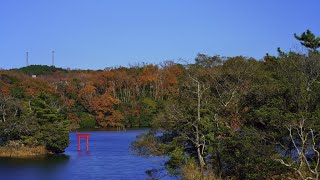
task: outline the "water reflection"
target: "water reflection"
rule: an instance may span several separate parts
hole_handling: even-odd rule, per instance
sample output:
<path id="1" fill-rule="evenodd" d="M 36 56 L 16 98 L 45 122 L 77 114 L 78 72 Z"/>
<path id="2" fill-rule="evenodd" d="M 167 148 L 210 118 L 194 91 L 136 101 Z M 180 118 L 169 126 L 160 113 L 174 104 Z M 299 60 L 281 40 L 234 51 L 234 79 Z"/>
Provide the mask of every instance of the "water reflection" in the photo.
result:
<path id="1" fill-rule="evenodd" d="M 39 167 L 48 167 L 61 166 L 65 164 L 70 160 L 70 156 L 69 155 L 61 154 L 57 154 L 59 155 L 45 156 L 34 158 L 0 158 L 0 167 L 20 167 L 18 166 L 24 167 L 28 166 Z"/>
<path id="2" fill-rule="evenodd" d="M 62 154 L 60 155 L 46 156 L 42 157 L 32 158 L 27 159 L 17 158 L 0 158 L 0 179 L 11 180 L 20 180 L 31 179 L 38 180 L 42 179 L 53 180 L 62 178 L 62 174 L 58 173 L 64 168 L 66 167 L 70 159 L 69 155 Z"/>
<path id="3" fill-rule="evenodd" d="M 90 157 L 90 151 L 78 151 L 78 157 Z"/>

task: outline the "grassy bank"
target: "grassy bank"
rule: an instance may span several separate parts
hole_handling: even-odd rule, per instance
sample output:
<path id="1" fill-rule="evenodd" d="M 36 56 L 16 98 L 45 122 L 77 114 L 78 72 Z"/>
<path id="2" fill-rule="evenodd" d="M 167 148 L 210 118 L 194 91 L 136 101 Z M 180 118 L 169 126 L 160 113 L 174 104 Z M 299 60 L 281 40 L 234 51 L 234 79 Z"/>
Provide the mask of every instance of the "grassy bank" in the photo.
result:
<path id="1" fill-rule="evenodd" d="M 7 157 L 24 158 L 39 156 L 44 155 L 50 154 L 44 146 L 31 147 L 23 146 L 16 147 L 14 146 L 3 146 L 1 147 L 0 148 L 0 157 Z"/>

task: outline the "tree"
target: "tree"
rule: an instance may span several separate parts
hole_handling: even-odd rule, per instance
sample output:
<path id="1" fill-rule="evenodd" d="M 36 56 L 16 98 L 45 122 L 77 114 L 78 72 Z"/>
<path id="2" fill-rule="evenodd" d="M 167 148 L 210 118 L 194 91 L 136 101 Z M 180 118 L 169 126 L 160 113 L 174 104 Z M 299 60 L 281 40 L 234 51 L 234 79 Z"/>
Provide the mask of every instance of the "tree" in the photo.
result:
<path id="1" fill-rule="evenodd" d="M 199 165 L 202 176 L 204 176 L 206 161 L 205 163 L 205 158 L 207 155 L 208 149 L 206 148 L 208 135 L 207 133 L 212 126 L 208 122 L 213 120 L 209 116 L 208 105 L 205 101 L 209 100 L 206 97 L 208 93 L 209 87 L 206 82 L 202 82 L 196 73 L 188 72 L 188 73 L 181 82 L 179 96 L 175 96 L 171 100 L 167 100 L 162 111 L 152 123 L 156 131 L 151 131 L 147 134 L 140 137 L 140 140 L 133 144 L 133 149 L 134 149 L 141 154 L 165 154 L 170 156 L 170 160 L 166 163 L 169 170 L 174 173 L 176 169 L 180 167 L 184 162 L 184 152 L 188 156 L 196 158 L 196 160 Z M 160 131 L 163 135 L 161 136 L 156 136 Z M 155 144 L 155 147 L 150 147 L 149 144 Z"/>
<path id="2" fill-rule="evenodd" d="M 36 120 L 39 125 L 39 129 L 34 132 L 31 136 L 35 137 L 35 139 L 40 145 L 44 145 L 48 150 L 55 153 L 59 153 L 64 152 L 65 148 L 69 146 L 69 132 L 68 128 L 69 122 L 66 118 L 66 114 L 65 114 L 54 106 L 51 102 L 55 100 L 55 97 L 51 97 L 45 94 L 42 94 L 38 97 L 32 99 L 31 104 L 31 108 L 33 113 L 36 118 Z"/>
<path id="3" fill-rule="evenodd" d="M 222 63 L 222 58 L 219 56 L 210 56 L 203 54 L 199 53 L 195 59 L 195 64 L 201 66 L 205 68 L 211 68 L 215 66 L 223 64 Z"/>
<path id="4" fill-rule="evenodd" d="M 294 147 L 295 152 L 291 155 L 290 162 L 286 162 L 282 159 L 275 159 L 283 165 L 289 168 L 294 170 L 299 176 L 302 180 L 311 179 L 319 179 L 320 173 L 320 168 L 319 166 L 320 160 L 319 141 L 317 137 L 320 134 L 316 134 L 312 128 L 306 131 L 305 123 L 305 119 L 303 118 L 299 121 L 299 125 L 295 127 L 289 126 L 288 128 L 290 139 Z"/>
<path id="5" fill-rule="evenodd" d="M 301 44 L 307 48 L 311 49 L 313 52 L 317 52 L 317 50 L 320 46 L 320 37 L 316 37 L 315 33 L 314 35 L 310 30 L 305 31 L 307 32 L 303 32 L 299 37 L 295 32 L 294 37 L 298 40 L 299 40 Z"/>
<path id="6" fill-rule="evenodd" d="M 81 104 L 85 107 L 87 111 L 95 115 L 98 124 L 103 127 L 110 126 L 114 127 L 117 126 L 122 126 L 120 121 L 123 119 L 122 113 L 115 109 L 114 105 L 115 106 L 120 103 L 120 101 L 112 96 L 109 92 L 106 91 L 103 95 L 99 95 L 96 91 L 96 87 L 95 87 L 91 85 L 87 85 L 80 91 L 79 95 L 79 99 Z"/>

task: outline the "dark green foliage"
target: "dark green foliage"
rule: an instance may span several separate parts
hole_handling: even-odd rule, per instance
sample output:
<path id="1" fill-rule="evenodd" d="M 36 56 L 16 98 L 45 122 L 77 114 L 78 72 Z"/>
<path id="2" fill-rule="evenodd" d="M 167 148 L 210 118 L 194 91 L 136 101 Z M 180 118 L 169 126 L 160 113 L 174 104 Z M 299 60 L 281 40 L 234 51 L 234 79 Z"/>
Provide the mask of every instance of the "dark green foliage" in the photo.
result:
<path id="1" fill-rule="evenodd" d="M 60 119 L 60 122 L 49 123 L 41 127 L 42 136 L 39 141 L 43 144 L 45 144 L 46 148 L 50 151 L 55 153 L 59 153 L 64 152 L 66 147 L 68 147 L 69 143 L 69 132 L 67 128 L 67 125 L 70 123 L 67 121 L 61 121 Z"/>
<path id="2" fill-rule="evenodd" d="M 1 139 L 0 142 L 3 146 L 11 142 L 9 141 L 14 141 L 24 145 L 31 146 L 44 146 L 51 152 L 55 153 L 59 153 L 64 152 L 65 148 L 69 145 L 69 132 L 67 128 L 69 123 L 64 112 L 60 109 L 56 103 L 57 99 L 56 97 L 43 94 L 37 97 L 29 99 L 27 104 L 20 101 L 24 97 L 19 89 L 14 89 L 10 92 L 16 98 L 21 98 L 19 99 L 15 99 L 14 104 L 11 105 L 15 113 L 8 117 L 5 122 L 1 122 L 0 125 L 1 132 L 0 135 Z"/>
<path id="3" fill-rule="evenodd" d="M 35 133 L 39 130 L 40 127 L 38 123 L 37 124 L 37 119 L 33 116 L 29 114 L 30 115 L 24 115 L 20 117 L 12 117 L 8 119 L 7 119 L 6 123 L 0 123 L 0 127 L 1 131 L 0 132 L 0 136 L 2 141 L 1 143 L 2 145 L 6 145 L 9 141 L 14 140 L 22 140 L 22 144 L 23 143 L 27 145 L 38 145 L 38 139 L 34 137 Z"/>
<path id="4" fill-rule="evenodd" d="M 166 168 L 171 172 L 169 173 L 175 174 L 179 174 L 179 171 L 176 170 L 178 170 L 183 166 L 186 161 L 185 158 L 183 149 L 179 148 L 181 147 L 177 147 L 168 154 L 170 158 L 166 163 Z"/>
<path id="5" fill-rule="evenodd" d="M 142 127 L 149 127 L 150 125 L 150 123 L 154 118 L 158 111 L 157 108 L 157 102 L 154 100 L 150 98 L 144 98 L 142 101 L 142 107 L 141 114 L 139 118 L 140 122 L 139 126 Z"/>
<path id="6" fill-rule="evenodd" d="M 31 65 L 29 66 L 23 67 L 17 70 L 27 74 L 32 75 L 40 75 L 47 74 L 58 71 L 65 71 L 64 69 L 55 67 L 56 66 L 39 65 Z"/>
<path id="7" fill-rule="evenodd" d="M 306 30 L 308 31 L 304 32 L 299 36 L 296 34 L 294 34 L 295 38 L 300 41 L 301 44 L 306 47 L 314 51 L 315 53 L 316 51 L 320 46 L 320 37 L 316 37 L 315 34 L 313 34 L 310 30 Z"/>
<path id="8" fill-rule="evenodd" d="M 245 127 L 237 132 L 231 137 L 223 141 L 222 158 L 224 162 L 225 176 L 235 177 L 237 179 L 267 179 L 273 175 L 285 174 L 289 170 L 279 165 L 281 164 L 273 160 L 276 156 L 277 150 L 267 137 L 267 133 L 262 133 L 258 130 L 254 128 L 250 127 Z"/>
<path id="9" fill-rule="evenodd" d="M 121 122 L 125 125 L 129 127 L 150 127 L 150 124 L 155 117 L 156 117 L 158 113 L 162 111 L 163 107 L 163 100 L 157 100 L 153 98 L 149 97 L 145 97 L 140 99 L 139 100 L 139 101 L 133 105 L 129 103 L 125 103 L 121 104 L 120 110 L 124 113 L 125 119 Z M 138 110 L 135 110 L 140 112 L 138 113 L 130 113 L 130 111 L 132 111 L 136 108 Z"/>
<path id="10" fill-rule="evenodd" d="M 68 131 L 67 127 L 69 123 L 66 118 L 65 114 L 61 112 L 55 107 L 51 104 L 56 100 L 54 97 L 50 97 L 44 94 L 43 93 L 40 97 L 36 98 L 31 101 L 31 107 L 35 115 L 38 119 L 38 123 L 40 126 L 39 132 L 37 132 L 37 136 L 39 144 L 46 145 L 47 149 L 53 152 L 58 153 L 64 152 L 64 150 L 69 144 L 69 138 Z"/>
<path id="11" fill-rule="evenodd" d="M 95 128 L 96 124 L 96 120 L 95 120 L 94 116 L 87 113 L 81 112 L 83 113 L 79 113 L 78 115 L 80 128 Z"/>
<path id="12" fill-rule="evenodd" d="M 310 131 L 316 134 L 315 143 L 315 148 L 319 149 L 320 117 L 320 53 L 314 53 L 319 46 L 319 38 L 315 37 L 309 30 L 300 36 L 296 36 L 306 47 L 313 50 L 306 55 L 293 52 L 286 53 L 278 49 L 279 57 L 271 56 L 267 54 L 264 58 L 264 62 L 242 57 L 233 57 L 220 62 L 218 57 L 211 57 L 199 54 L 194 64 L 189 64 L 184 75 L 179 82 L 179 95 L 165 101 L 163 110 L 158 113 L 152 124 L 152 131 L 144 136 L 140 136 L 137 142 L 133 143 L 134 150 L 143 152 L 150 155 L 165 155 L 169 157 L 166 166 L 170 173 L 179 174 L 187 159 L 194 159 L 203 175 L 210 172 L 218 179 L 277 179 L 290 178 L 296 179 L 299 173 L 291 167 L 284 166 L 281 161 L 292 163 L 294 167 L 298 167 L 300 160 L 295 154 L 296 150 L 293 143 L 307 155 L 306 161 L 314 168 L 317 157 L 312 147 Z M 303 145 L 296 128 L 303 123 L 301 133 L 308 134 L 307 139 L 308 145 Z M 304 167 L 298 170 L 307 175 L 311 173 Z M 294 128 L 291 140 L 288 128 Z M 205 164 L 201 162 L 201 156 L 204 157 Z M 316 171 L 320 172 L 319 167 Z"/>
<path id="13" fill-rule="evenodd" d="M 10 94 L 14 97 L 20 99 L 24 98 L 25 95 L 23 90 L 21 88 L 15 87 L 11 90 Z"/>

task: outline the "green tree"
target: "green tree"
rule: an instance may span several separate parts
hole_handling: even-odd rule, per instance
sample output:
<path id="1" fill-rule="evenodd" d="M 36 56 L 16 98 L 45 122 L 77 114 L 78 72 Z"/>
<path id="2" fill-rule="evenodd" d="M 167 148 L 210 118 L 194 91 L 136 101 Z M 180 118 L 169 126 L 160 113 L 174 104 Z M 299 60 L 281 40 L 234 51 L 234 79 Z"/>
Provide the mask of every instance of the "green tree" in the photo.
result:
<path id="1" fill-rule="evenodd" d="M 40 126 L 38 131 L 34 135 L 40 144 L 46 146 L 47 149 L 55 153 L 59 153 L 64 152 L 65 148 L 69 145 L 69 135 L 68 126 L 69 122 L 66 118 L 65 113 L 61 112 L 60 109 L 54 106 L 57 103 L 54 101 L 58 100 L 54 97 L 51 97 L 45 94 L 41 94 L 40 96 L 36 98 L 31 100 L 31 108 L 37 119 L 37 122 Z"/>
<path id="2" fill-rule="evenodd" d="M 150 125 L 150 123 L 155 117 L 158 112 L 157 107 L 158 107 L 157 102 L 150 98 L 143 98 L 141 107 L 141 111 L 139 119 L 140 123 L 140 127 L 149 127 Z"/>
<path id="3" fill-rule="evenodd" d="M 317 52 L 317 50 L 320 46 L 320 37 L 316 37 L 315 33 L 314 35 L 310 30 L 305 31 L 307 32 L 303 32 L 299 37 L 295 32 L 294 37 L 298 40 L 299 40 L 301 44 L 307 48 L 311 49 L 313 52 Z"/>
<path id="4" fill-rule="evenodd" d="M 83 112 L 79 112 L 81 113 L 78 113 L 79 122 L 80 128 L 95 128 L 96 124 L 96 121 L 94 116 L 90 114 Z"/>

